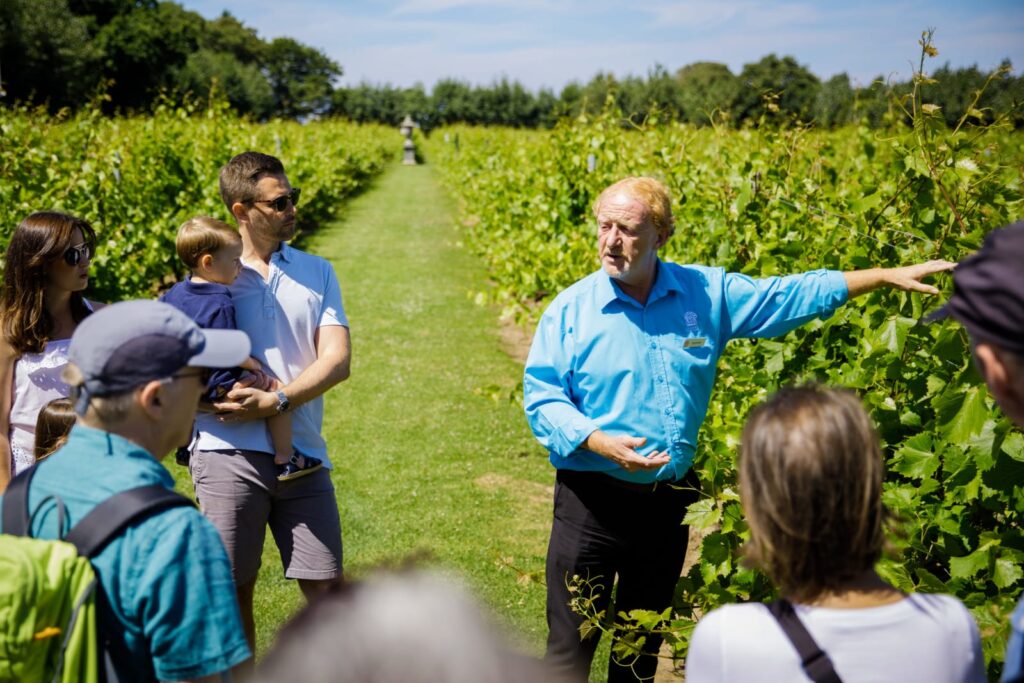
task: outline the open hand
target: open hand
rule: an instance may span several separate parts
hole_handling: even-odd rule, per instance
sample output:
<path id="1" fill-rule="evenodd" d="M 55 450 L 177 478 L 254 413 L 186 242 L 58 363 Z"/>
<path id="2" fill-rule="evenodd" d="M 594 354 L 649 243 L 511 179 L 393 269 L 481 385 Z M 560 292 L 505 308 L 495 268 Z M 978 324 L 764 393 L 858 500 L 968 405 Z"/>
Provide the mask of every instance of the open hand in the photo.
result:
<path id="1" fill-rule="evenodd" d="M 922 283 L 922 279 L 936 273 L 952 270 L 957 264 L 943 260 L 932 260 L 927 262 L 903 267 L 885 269 L 886 282 L 891 286 L 906 291 L 915 291 L 935 295 L 941 292 L 933 286 Z"/>

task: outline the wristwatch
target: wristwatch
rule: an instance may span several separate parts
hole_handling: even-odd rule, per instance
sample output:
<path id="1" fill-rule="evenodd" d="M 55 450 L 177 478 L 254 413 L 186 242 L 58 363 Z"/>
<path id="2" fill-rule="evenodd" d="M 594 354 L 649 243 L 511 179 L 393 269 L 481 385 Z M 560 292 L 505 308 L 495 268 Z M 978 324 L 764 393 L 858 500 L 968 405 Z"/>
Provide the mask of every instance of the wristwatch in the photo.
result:
<path id="1" fill-rule="evenodd" d="M 282 390 L 277 390 L 276 394 L 278 398 L 278 403 L 276 407 L 278 415 L 286 412 L 290 409 L 291 405 L 290 399 L 285 394 Z"/>

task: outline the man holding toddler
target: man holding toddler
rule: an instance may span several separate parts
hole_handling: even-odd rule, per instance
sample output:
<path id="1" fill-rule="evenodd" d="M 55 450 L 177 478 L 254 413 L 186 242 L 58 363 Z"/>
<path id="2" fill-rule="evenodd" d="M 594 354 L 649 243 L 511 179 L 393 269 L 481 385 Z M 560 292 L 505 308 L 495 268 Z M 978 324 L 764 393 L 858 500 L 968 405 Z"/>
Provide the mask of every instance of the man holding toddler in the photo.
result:
<path id="1" fill-rule="evenodd" d="M 231 561 L 244 628 L 250 644 L 255 642 L 253 596 L 268 524 L 279 549 L 286 578 L 296 579 L 307 598 L 342 576 L 342 547 L 340 522 L 325 441 L 320 433 L 323 419 L 323 393 L 349 376 L 350 337 L 338 282 L 328 261 L 290 247 L 285 242 L 294 236 L 298 190 L 291 187 L 281 161 L 269 155 L 247 151 L 232 158 L 220 171 L 220 193 L 237 226 L 241 240 L 240 267 L 234 262 L 236 251 L 216 250 L 208 260 L 212 270 L 216 268 L 230 293 L 237 328 L 247 333 L 252 343 L 252 356 L 280 382 L 280 389 L 269 390 L 240 381 L 213 405 L 217 413 L 199 414 L 189 467 L 201 509 L 219 530 Z M 302 456 L 290 462 L 305 475 L 291 479 L 274 461 L 278 450 L 262 420 L 279 416 L 290 418 L 294 450 Z M 320 469 L 309 464 L 314 458 L 324 463 Z"/>

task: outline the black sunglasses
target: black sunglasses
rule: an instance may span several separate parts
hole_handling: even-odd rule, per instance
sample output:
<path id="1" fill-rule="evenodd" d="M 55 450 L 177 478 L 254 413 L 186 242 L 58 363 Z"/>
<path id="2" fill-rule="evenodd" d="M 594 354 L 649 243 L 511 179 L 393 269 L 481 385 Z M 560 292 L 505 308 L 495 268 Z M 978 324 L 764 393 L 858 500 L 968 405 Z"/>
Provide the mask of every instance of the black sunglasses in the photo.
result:
<path id="1" fill-rule="evenodd" d="M 66 264 L 70 266 L 76 266 L 84 259 L 91 259 L 94 255 L 94 246 L 90 243 L 86 242 L 76 246 L 69 246 L 63 253 L 63 259 Z"/>
<path id="2" fill-rule="evenodd" d="M 275 199 L 271 200 L 254 200 L 254 203 L 262 203 L 270 205 L 278 212 L 282 212 L 287 208 L 289 201 L 294 207 L 298 204 L 301 192 L 301 188 L 292 188 L 290 192 Z"/>

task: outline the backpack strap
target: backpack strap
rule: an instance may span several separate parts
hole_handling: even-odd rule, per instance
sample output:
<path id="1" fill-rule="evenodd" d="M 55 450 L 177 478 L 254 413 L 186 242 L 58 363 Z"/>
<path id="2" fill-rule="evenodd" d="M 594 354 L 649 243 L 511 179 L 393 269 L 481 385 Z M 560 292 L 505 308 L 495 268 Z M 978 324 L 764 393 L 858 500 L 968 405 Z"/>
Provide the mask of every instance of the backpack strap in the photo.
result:
<path id="1" fill-rule="evenodd" d="M 114 495 L 99 504 L 73 527 L 64 540 L 73 544 L 82 556 L 92 559 L 117 535 L 130 523 L 169 508 L 194 505 L 191 500 L 158 484 L 127 490 Z M 129 680 L 120 670 L 119 662 L 129 661 L 131 657 L 120 634 L 122 629 L 113 612 L 102 586 L 98 586 L 96 601 L 96 615 L 99 634 L 99 680 L 105 683 L 116 683 Z M 150 667 L 145 680 L 157 680 Z"/>
<path id="2" fill-rule="evenodd" d="M 815 683 L 842 683 L 828 655 L 820 648 L 799 618 L 790 602 L 784 599 L 780 599 L 766 605 L 768 609 L 796 650 L 801 659 L 802 666 L 809 679 Z"/>
<path id="3" fill-rule="evenodd" d="M 73 544 L 82 556 L 91 558 L 100 552 L 111 539 L 123 530 L 125 526 L 134 521 L 168 508 L 183 506 L 194 506 L 193 502 L 187 498 L 162 486 L 154 485 L 127 490 L 112 496 L 98 505 L 76 524 L 69 532 L 64 540 Z"/>
<path id="4" fill-rule="evenodd" d="M 28 506 L 28 490 L 30 481 L 35 473 L 35 467 L 30 467 L 12 479 L 3 495 L 2 508 L 3 521 L 2 528 L 2 533 L 17 536 L 29 536 L 29 530 L 30 512 Z"/>
<path id="5" fill-rule="evenodd" d="M 193 501 L 162 486 L 154 485 L 127 490 L 114 495 L 99 504 L 76 524 L 64 539 L 75 546 L 80 556 L 92 559 L 131 522 L 139 520 L 166 509 L 181 506 L 194 506 Z M 110 683 L 129 680 L 119 672 L 118 662 L 129 660 L 130 656 L 122 638 L 117 635 L 121 630 L 100 585 L 96 582 L 96 609 L 99 640 L 99 681 Z M 2 533 L 20 536 L 29 536 L 31 516 L 28 504 L 28 491 L 30 482 L 38 466 L 33 466 L 13 479 L 4 493 L 2 503 Z M 146 678 L 156 680 L 151 671 Z"/>

